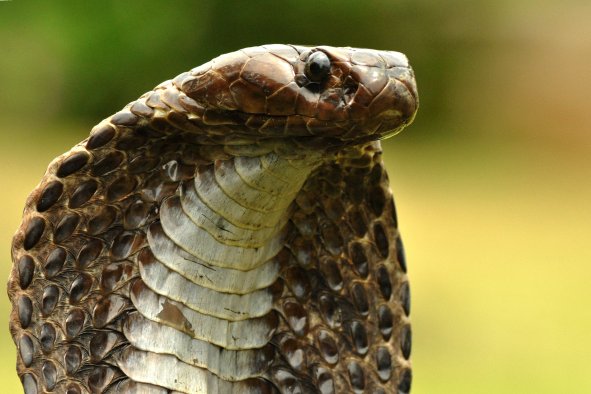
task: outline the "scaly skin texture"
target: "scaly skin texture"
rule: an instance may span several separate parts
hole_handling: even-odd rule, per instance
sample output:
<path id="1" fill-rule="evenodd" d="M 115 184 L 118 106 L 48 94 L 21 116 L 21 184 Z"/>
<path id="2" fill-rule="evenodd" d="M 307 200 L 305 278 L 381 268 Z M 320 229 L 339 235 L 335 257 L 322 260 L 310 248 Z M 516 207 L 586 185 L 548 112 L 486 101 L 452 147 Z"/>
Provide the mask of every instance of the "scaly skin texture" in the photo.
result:
<path id="1" fill-rule="evenodd" d="M 176 392 L 229 393 L 409 393 L 411 381 L 410 356 L 409 292 L 405 259 L 379 141 L 399 131 L 413 120 L 419 102 L 413 75 L 403 54 L 350 48 L 267 45 L 226 54 L 162 84 L 96 126 L 88 138 L 51 163 L 44 178 L 27 200 L 21 225 L 12 242 L 13 267 L 7 288 L 13 307 L 9 328 L 18 349 L 17 369 L 26 393 Z M 182 212 L 214 195 L 206 181 L 215 178 L 229 202 L 213 208 L 193 208 L 196 219 L 182 221 Z M 227 300 L 246 310 L 238 318 L 219 306 Z M 286 177 L 285 198 L 275 191 L 271 176 Z M 229 335 L 209 328 L 246 327 Z M 229 178 L 228 165 L 250 176 Z M 267 208 L 256 208 L 266 197 L 275 202 Z M 211 353 L 191 355 L 186 349 L 207 349 Z M 200 219 L 205 214 L 216 217 L 215 225 Z M 220 363 L 219 356 L 247 362 Z M 194 294 L 206 294 L 212 302 L 204 302 Z M 236 299 L 258 301 L 241 305 Z M 313 66 L 329 64 L 319 72 Z M 211 277 L 198 270 L 212 270 Z M 261 168 L 250 165 L 260 159 Z"/>

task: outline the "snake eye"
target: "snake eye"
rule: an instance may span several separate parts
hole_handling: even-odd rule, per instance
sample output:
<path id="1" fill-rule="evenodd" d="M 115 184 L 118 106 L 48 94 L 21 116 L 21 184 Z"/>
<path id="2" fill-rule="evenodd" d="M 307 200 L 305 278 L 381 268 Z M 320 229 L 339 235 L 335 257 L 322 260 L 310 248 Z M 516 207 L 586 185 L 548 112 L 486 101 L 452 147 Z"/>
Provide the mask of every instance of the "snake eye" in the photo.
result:
<path id="1" fill-rule="evenodd" d="M 312 82 L 318 83 L 323 81 L 328 75 L 330 73 L 331 65 L 330 61 L 328 57 L 324 52 L 319 51 L 311 54 L 308 58 L 306 63 L 304 72 L 307 78 Z"/>

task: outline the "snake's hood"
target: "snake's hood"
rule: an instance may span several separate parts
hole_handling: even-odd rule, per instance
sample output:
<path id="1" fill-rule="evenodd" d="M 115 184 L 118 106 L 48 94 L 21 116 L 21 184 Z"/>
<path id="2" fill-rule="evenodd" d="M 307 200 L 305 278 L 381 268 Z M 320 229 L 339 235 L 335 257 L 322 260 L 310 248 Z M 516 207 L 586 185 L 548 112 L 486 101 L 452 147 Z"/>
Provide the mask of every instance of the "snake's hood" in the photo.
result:
<path id="1" fill-rule="evenodd" d="M 286 137 L 327 138 L 347 144 L 380 139 L 393 135 L 412 122 L 418 107 L 418 97 L 414 75 L 405 55 L 398 52 L 351 48 L 338 48 L 325 46 L 311 47 L 287 45 L 265 45 L 241 50 L 221 56 L 176 78 L 175 83 L 190 99 L 194 100 L 204 123 L 211 127 L 218 126 L 257 136 Z"/>

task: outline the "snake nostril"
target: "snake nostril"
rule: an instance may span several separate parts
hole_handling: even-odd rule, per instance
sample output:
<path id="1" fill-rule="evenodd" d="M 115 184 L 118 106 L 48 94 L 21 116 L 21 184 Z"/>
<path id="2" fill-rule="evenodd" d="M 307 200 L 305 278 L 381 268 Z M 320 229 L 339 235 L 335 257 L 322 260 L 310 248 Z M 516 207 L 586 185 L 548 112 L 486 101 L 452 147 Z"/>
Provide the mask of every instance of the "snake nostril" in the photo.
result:
<path id="1" fill-rule="evenodd" d="M 342 86 L 341 86 L 344 97 L 345 97 L 347 102 L 348 102 L 353 99 L 353 97 L 356 93 L 359 87 L 359 83 L 352 78 L 351 76 L 347 76 L 343 82 L 342 81 Z"/>
<path id="2" fill-rule="evenodd" d="M 307 77 L 303 74 L 296 74 L 294 78 L 294 80 L 299 87 L 303 87 L 309 84 L 309 81 Z"/>
<path id="3" fill-rule="evenodd" d="M 358 86 L 359 85 L 355 84 L 351 83 L 352 84 L 347 84 L 343 86 L 343 90 L 344 94 L 348 96 L 353 95 L 356 93 Z"/>

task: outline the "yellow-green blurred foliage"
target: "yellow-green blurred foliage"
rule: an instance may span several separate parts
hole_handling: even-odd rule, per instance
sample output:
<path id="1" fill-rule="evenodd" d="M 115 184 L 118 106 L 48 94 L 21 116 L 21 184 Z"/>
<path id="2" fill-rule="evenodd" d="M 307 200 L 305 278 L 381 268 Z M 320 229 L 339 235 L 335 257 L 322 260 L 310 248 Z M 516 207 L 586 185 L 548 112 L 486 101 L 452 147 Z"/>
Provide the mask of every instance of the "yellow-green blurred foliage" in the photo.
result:
<path id="1" fill-rule="evenodd" d="M 408 256 L 413 298 L 413 394 L 496 393 L 591 393 L 591 52 L 591 3 L 587 1 L 480 1 L 456 0 L 280 1 L 56 1 L 36 2 L 15 0 L 0 3 L 0 203 L 3 219 L 0 224 L 0 277 L 7 278 L 10 267 L 10 237 L 18 225 L 26 196 L 41 178 L 48 162 L 86 136 L 92 125 L 159 83 L 216 55 L 247 46 L 277 42 L 369 47 L 405 51 L 416 69 L 422 106 L 414 126 L 383 144 Z M 10 308 L 7 297 L 0 297 L 1 393 L 21 392 L 14 369 L 16 353 L 6 327 Z"/>

